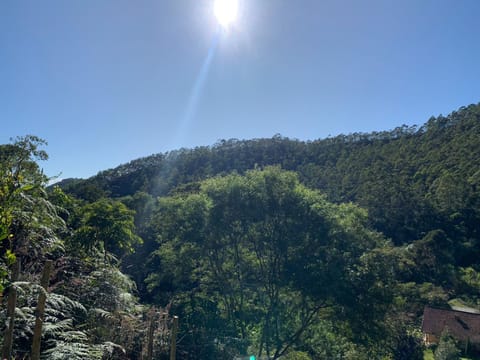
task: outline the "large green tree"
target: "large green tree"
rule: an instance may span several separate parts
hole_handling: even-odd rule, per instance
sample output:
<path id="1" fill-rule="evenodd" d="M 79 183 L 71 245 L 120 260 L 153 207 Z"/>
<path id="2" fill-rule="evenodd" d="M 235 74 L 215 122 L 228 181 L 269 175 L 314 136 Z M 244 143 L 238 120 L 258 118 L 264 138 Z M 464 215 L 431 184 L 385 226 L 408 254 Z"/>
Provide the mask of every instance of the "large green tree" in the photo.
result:
<path id="1" fill-rule="evenodd" d="M 104 253 L 105 260 L 109 254 L 120 256 L 133 252 L 135 245 L 142 244 L 142 239 L 135 232 L 135 226 L 134 219 L 135 211 L 128 209 L 122 202 L 104 198 L 86 205 L 80 209 L 80 223 L 74 234 L 73 240 L 76 245 L 89 250 L 98 250 Z"/>
<path id="2" fill-rule="evenodd" d="M 187 319 L 204 312 L 203 327 L 217 327 L 216 341 L 224 344 L 234 338 L 238 341 L 240 351 L 249 347 L 259 354 L 278 358 L 300 343 L 301 336 L 319 317 L 335 311 L 353 313 L 353 309 L 367 309 L 369 315 L 354 325 L 358 326 L 366 320 L 370 326 L 384 311 L 383 305 L 388 297 L 389 267 L 384 263 L 385 257 L 375 255 L 374 249 L 386 245 L 381 236 L 366 227 L 367 217 L 365 211 L 351 204 L 334 205 L 326 200 L 325 196 L 300 184 L 296 175 L 271 166 L 263 170 L 248 171 L 244 176 L 236 175 L 214 178 L 203 182 L 197 192 L 178 195 L 161 199 L 154 221 L 159 235 L 159 248 L 156 252 L 155 266 L 148 280 L 151 291 L 175 296 Z"/>
<path id="3" fill-rule="evenodd" d="M 4 268 L 20 254 L 23 258 L 23 262 L 34 266 L 34 259 L 41 259 L 43 255 L 54 247 L 60 244 L 55 231 L 64 226 L 63 220 L 57 215 L 57 208 L 49 201 L 46 189 L 48 180 L 37 162 L 49 158 L 42 148 L 47 142 L 37 137 L 29 135 L 24 137 L 19 137 L 9 144 L 0 145 L 0 254 L 2 258 L 2 265 L 3 271 L 0 271 L 0 287 L 3 279 L 7 274 Z"/>

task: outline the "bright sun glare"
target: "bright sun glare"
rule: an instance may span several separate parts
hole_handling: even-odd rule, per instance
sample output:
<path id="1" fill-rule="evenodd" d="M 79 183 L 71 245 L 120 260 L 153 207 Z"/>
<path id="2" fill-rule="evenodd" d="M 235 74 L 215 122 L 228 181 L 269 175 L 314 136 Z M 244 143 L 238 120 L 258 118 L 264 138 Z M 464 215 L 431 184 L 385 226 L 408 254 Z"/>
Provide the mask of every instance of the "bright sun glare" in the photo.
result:
<path id="1" fill-rule="evenodd" d="M 234 22 L 237 16 L 238 8 L 238 0 L 215 0 L 214 7 L 214 13 L 219 23 L 226 29 L 230 24 Z"/>

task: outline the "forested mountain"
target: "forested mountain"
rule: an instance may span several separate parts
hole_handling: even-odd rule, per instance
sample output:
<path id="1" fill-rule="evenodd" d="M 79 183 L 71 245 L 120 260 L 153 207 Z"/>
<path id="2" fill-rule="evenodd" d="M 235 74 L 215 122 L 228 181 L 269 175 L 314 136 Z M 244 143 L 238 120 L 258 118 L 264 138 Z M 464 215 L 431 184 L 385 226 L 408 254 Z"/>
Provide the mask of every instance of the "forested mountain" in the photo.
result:
<path id="1" fill-rule="evenodd" d="M 36 300 L 43 264 L 50 259 L 54 265 L 47 301 L 42 356 L 49 359 L 113 359 L 168 358 L 170 316 L 157 320 L 167 312 L 180 316 L 177 359 L 227 359 L 254 354 L 262 358 L 298 360 L 319 359 L 423 359 L 420 326 L 423 306 L 448 307 L 451 300 L 478 308 L 480 300 L 480 105 L 470 105 L 447 116 L 432 117 L 421 127 L 400 127 L 388 132 L 344 135 L 307 142 L 275 136 L 270 139 L 220 141 L 213 146 L 187 149 L 149 156 L 101 173 L 89 179 L 69 179 L 47 189 L 47 181 L 37 162 L 46 159 L 43 140 L 29 136 L 0 147 L 2 179 L 0 186 L 0 232 L 1 250 L 0 285 L 3 290 L 1 324 L 11 319 L 5 301 L 18 289 L 18 308 L 22 311 L 14 326 L 13 352 L 19 359 L 28 351 L 33 335 Z M 21 263 L 20 277 L 15 276 L 14 263 Z M 8 335 L 9 324 L 0 330 Z"/>
<path id="2" fill-rule="evenodd" d="M 87 180 L 69 181 L 60 185 L 64 190 L 86 200 L 94 200 L 103 196 L 117 198 L 142 192 L 155 196 L 164 196 L 187 184 L 191 184 L 214 176 L 236 172 L 242 175 L 246 170 L 273 165 L 298 173 L 301 182 L 307 186 L 321 191 L 326 194 L 329 200 L 336 203 L 353 202 L 368 210 L 373 225 L 398 245 L 411 242 L 422 237 L 429 231 L 441 227 L 449 231 L 455 231 L 458 224 L 465 224 L 464 233 L 467 237 L 473 235 L 480 177 L 478 162 L 480 158 L 480 105 L 471 105 L 446 116 L 433 117 L 421 127 L 399 127 L 391 131 L 346 135 L 306 142 L 276 136 L 270 139 L 240 140 L 223 140 L 213 146 L 179 150 L 135 160 L 111 170 L 104 171 Z"/>

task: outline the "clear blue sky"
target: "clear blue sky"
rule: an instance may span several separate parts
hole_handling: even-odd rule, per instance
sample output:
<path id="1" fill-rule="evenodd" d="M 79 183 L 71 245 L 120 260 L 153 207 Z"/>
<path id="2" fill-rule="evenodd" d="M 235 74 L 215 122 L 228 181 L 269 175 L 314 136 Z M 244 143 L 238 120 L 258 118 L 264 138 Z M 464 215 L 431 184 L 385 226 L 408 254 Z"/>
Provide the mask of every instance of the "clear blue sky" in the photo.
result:
<path id="1" fill-rule="evenodd" d="M 240 16 L 234 27 L 220 33 L 213 12 L 213 0 L 68 0 L 1 0 L 0 8 L 0 143 L 18 135 L 35 134 L 47 140 L 50 160 L 42 165 L 49 176 L 62 173 L 61 177 L 87 177 L 139 157 L 178 148 L 214 144 L 218 139 L 271 137 L 275 134 L 306 140 L 353 132 L 391 129 L 402 124 L 422 124 L 432 115 L 447 114 L 461 106 L 480 102 L 480 0 L 240 0 Z"/>

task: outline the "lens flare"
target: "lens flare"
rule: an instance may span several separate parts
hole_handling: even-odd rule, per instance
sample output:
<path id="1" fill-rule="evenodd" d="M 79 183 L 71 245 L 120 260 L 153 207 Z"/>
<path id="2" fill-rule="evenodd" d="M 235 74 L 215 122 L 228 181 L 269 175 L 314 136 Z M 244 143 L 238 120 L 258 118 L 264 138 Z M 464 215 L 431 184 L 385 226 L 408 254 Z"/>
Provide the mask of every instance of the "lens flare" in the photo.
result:
<path id="1" fill-rule="evenodd" d="M 226 28 L 235 21 L 238 11 L 238 0 L 215 0 L 214 7 L 214 13 L 219 23 L 222 27 Z"/>
<path id="2" fill-rule="evenodd" d="M 170 147 L 173 148 L 178 148 L 187 146 L 186 140 L 191 133 L 191 129 L 197 114 L 197 109 L 201 99 L 211 65 L 215 56 L 221 35 L 221 31 L 220 30 L 216 32 L 213 38 L 207 55 L 204 60 L 202 65 L 193 85 L 185 110 L 183 117 L 179 122 L 175 133 L 172 137 Z"/>

